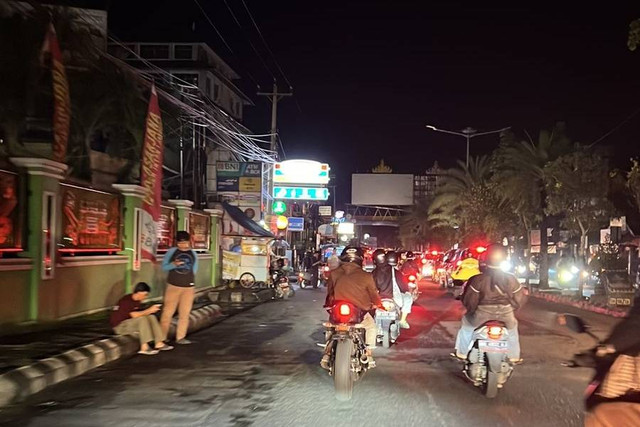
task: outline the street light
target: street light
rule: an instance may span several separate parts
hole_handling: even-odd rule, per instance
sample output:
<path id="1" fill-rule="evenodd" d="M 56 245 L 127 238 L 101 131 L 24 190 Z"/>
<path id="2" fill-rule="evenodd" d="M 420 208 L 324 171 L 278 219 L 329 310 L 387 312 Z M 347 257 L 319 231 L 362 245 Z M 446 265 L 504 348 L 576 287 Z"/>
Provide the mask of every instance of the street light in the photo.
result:
<path id="1" fill-rule="evenodd" d="M 510 129 L 510 126 L 498 130 L 483 132 L 478 133 L 474 128 L 468 127 L 464 129 L 460 132 L 456 132 L 447 130 L 439 129 L 434 126 L 430 125 L 426 125 L 426 128 L 430 129 L 434 131 L 439 132 L 451 134 L 465 137 L 467 141 L 466 150 L 466 163 L 467 169 L 469 166 L 469 147 L 470 139 L 474 137 L 502 132 Z"/>

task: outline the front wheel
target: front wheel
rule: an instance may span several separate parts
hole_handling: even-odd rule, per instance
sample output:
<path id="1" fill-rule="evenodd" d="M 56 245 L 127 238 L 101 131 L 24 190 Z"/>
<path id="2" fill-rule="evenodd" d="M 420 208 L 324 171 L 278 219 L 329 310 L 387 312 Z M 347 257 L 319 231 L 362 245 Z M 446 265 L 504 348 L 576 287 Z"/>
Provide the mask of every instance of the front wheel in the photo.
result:
<path id="1" fill-rule="evenodd" d="M 490 371 L 487 371 L 487 381 L 485 385 L 485 396 L 488 398 L 496 398 L 498 391 L 498 374 Z"/>
<path id="2" fill-rule="evenodd" d="M 305 289 L 307 287 L 306 282 L 303 278 L 302 280 L 301 280 L 299 285 L 301 289 Z"/>
<path id="3" fill-rule="evenodd" d="M 351 374 L 351 358 L 353 350 L 353 343 L 350 339 L 338 341 L 335 352 L 336 351 L 334 366 L 334 383 L 336 399 L 340 401 L 346 401 L 351 400 L 353 388 L 353 378 Z"/>
<path id="4" fill-rule="evenodd" d="M 251 289 L 254 285 L 256 280 L 254 275 L 252 273 L 246 272 L 241 275 L 239 279 L 240 285 L 244 288 Z"/>

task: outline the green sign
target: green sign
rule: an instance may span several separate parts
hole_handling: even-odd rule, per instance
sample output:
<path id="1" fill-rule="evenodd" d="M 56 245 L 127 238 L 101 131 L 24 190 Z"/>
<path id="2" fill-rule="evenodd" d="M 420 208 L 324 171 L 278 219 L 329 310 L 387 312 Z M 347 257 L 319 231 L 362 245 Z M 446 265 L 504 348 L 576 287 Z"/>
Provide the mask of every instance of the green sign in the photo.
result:
<path id="1" fill-rule="evenodd" d="M 286 204 L 284 202 L 280 201 L 275 201 L 272 206 L 272 209 L 275 214 L 280 215 L 286 212 L 287 208 Z"/>

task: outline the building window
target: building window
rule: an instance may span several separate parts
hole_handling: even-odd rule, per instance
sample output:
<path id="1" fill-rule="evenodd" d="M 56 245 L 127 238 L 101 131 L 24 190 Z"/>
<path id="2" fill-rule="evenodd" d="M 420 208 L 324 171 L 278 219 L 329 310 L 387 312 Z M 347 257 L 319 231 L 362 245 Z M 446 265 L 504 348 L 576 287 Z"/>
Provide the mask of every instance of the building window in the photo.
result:
<path id="1" fill-rule="evenodd" d="M 216 102 L 217 101 L 220 95 L 220 86 L 218 83 L 214 82 L 214 87 L 213 98 Z"/>
<path id="2" fill-rule="evenodd" d="M 180 80 L 175 82 L 179 85 L 184 85 L 185 83 L 184 82 L 191 84 L 197 87 L 198 86 L 199 78 L 198 73 L 173 73 L 173 75 Z"/>
<path id="3" fill-rule="evenodd" d="M 191 45 L 175 45 L 174 48 L 174 59 L 187 60 L 192 60 L 193 58 L 193 46 Z"/>
<path id="4" fill-rule="evenodd" d="M 169 59 L 169 45 L 164 44 L 160 45 L 140 45 L 140 56 L 146 59 Z"/>
<path id="5" fill-rule="evenodd" d="M 213 96 L 212 95 L 212 80 L 210 76 L 207 76 L 206 81 L 206 90 L 205 88 L 206 94 L 209 97 Z"/>

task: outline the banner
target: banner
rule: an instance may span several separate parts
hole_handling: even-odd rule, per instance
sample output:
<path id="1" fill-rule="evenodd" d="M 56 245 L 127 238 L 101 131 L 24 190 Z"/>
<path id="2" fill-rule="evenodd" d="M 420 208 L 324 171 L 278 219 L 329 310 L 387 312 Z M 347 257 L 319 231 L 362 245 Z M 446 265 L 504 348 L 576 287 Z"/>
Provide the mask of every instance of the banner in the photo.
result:
<path id="1" fill-rule="evenodd" d="M 20 225 L 21 221 L 20 213 L 17 208 L 18 202 L 18 196 L 17 175 L 7 171 L 0 170 L 0 253 L 7 251 L 16 251 L 21 249 L 21 229 Z"/>
<path id="2" fill-rule="evenodd" d="M 152 84 L 151 93 L 145 127 L 145 134 L 143 147 L 141 171 L 141 185 L 146 192 L 143 200 L 142 223 L 139 233 L 142 257 L 154 261 L 157 252 L 158 242 L 158 234 L 157 230 L 161 212 L 162 171 L 163 161 L 163 140 L 162 125 L 156 87 Z"/>
<path id="3" fill-rule="evenodd" d="M 191 237 L 192 248 L 195 250 L 208 250 L 210 245 L 210 216 L 196 213 L 190 211 L 188 219 L 188 230 Z"/>
<path id="4" fill-rule="evenodd" d="M 67 145 L 70 125 L 71 109 L 68 83 L 60 49 L 58 41 L 53 24 L 50 23 L 41 52 L 41 62 L 44 66 L 44 61 L 45 53 L 49 53 L 51 58 L 52 79 L 54 102 L 52 160 L 59 162 L 64 162 L 66 158 Z"/>
<path id="5" fill-rule="evenodd" d="M 120 227 L 121 207 L 119 195 L 90 189 L 81 188 L 74 185 L 61 183 L 62 205 L 62 238 L 59 245 L 59 251 L 64 253 L 117 251 L 121 250 Z"/>
<path id="6" fill-rule="evenodd" d="M 223 250 L 222 259 L 222 280 L 232 280 L 237 279 L 239 275 L 238 272 L 240 266 L 242 255 L 239 253 Z"/>

